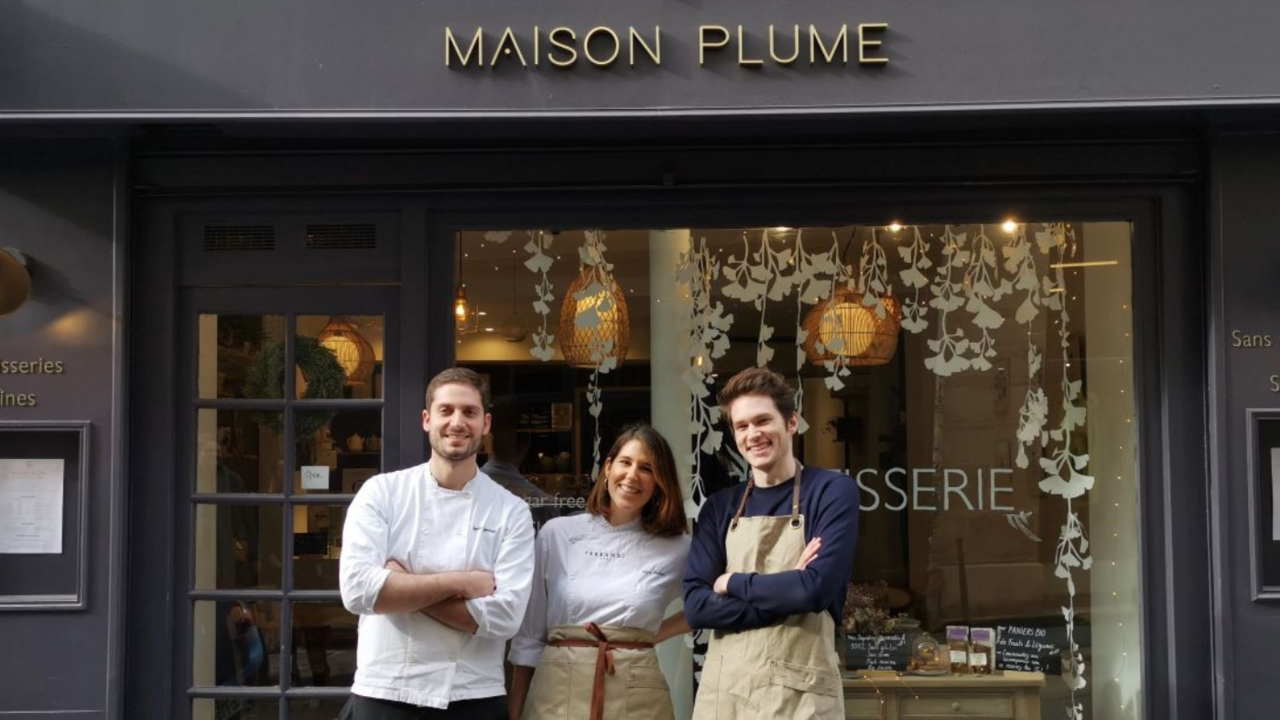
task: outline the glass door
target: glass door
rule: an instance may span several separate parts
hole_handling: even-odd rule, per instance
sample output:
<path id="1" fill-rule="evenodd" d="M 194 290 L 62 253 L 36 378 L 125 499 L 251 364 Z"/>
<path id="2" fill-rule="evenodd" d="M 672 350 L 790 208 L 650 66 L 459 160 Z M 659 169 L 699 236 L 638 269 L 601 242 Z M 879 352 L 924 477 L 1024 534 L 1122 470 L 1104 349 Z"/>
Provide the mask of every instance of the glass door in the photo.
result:
<path id="1" fill-rule="evenodd" d="M 201 720 L 335 717 L 345 699 L 354 675 L 357 619 L 343 608 L 339 592 L 338 567 L 346 508 L 362 484 L 398 456 L 397 399 L 394 394 L 398 345 L 394 289 L 327 289 L 319 290 L 194 290 L 186 297 L 181 315 L 185 381 L 180 412 L 180 504 L 176 516 L 187 545 L 183 590 L 187 598 L 178 611 L 179 634 L 190 641 L 188 683 L 191 717 Z"/>

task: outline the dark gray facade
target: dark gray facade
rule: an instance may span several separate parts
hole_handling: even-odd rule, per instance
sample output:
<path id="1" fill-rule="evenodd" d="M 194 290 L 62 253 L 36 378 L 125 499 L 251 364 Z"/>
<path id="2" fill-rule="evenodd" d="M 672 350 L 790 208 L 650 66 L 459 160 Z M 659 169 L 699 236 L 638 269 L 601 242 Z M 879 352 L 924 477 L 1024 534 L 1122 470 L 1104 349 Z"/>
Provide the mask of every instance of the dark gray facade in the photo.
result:
<path id="1" fill-rule="evenodd" d="M 358 5 L 330 3 L 135 3 L 92 6 L 62 0 L 0 7 L 0 211 L 7 245 L 30 254 L 38 294 L 18 315 L 0 320 L 0 355 L 64 359 L 68 371 L 58 377 L 5 379 L 3 390 L 38 393 L 36 408 L 0 407 L 2 421 L 91 420 L 86 609 L 0 612 L 0 636 L 20 652 L 0 652 L 0 718 L 160 718 L 180 714 L 187 701 L 171 671 L 190 643 L 178 625 L 180 503 L 169 481 L 179 463 L 173 419 L 179 373 L 174 215 L 194 207 L 289 209 L 337 202 L 395 212 L 404 238 L 395 300 L 405 327 L 425 327 L 402 352 L 401 367 L 435 369 L 449 362 L 449 334 L 420 308 L 447 306 L 452 264 L 448 228 L 505 220 L 729 217 L 747 199 L 760 223 L 794 211 L 820 222 L 834 207 L 875 219 L 905 208 L 942 217 L 956 205 L 1032 215 L 1038 208 L 1134 219 L 1138 380 L 1144 421 L 1142 522 L 1147 718 L 1275 718 L 1274 669 L 1280 665 L 1280 600 L 1255 598 L 1259 507 L 1251 494 L 1247 411 L 1280 407 L 1271 377 L 1280 373 L 1280 348 L 1233 348 L 1232 331 L 1273 334 L 1280 247 L 1271 238 L 1280 220 L 1280 50 L 1272 36 L 1280 11 L 1262 3 L 1138 2 L 1104 8 L 1048 0 L 782 5 L 754 1 L 604 6 L 591 2 Z M 662 63 L 608 66 L 550 67 L 547 34 L 557 26 L 652 33 L 660 25 Z M 826 43 L 847 23 L 850 62 L 780 65 L 768 60 L 768 26 L 817 28 Z M 447 26 L 465 43 L 482 26 L 487 67 L 445 67 Z M 859 23 L 888 23 L 867 53 L 890 60 L 886 66 L 857 63 Z M 730 43 L 698 64 L 699 26 L 727 27 Z M 422 458 L 421 443 L 405 439 L 393 459 L 404 465 Z M 529 66 L 499 51 L 508 26 Z M 410 373 L 399 387 L 420 394 L 422 381 Z M 532 66 L 535 25 L 543 60 Z M 738 55 L 738 25 L 748 44 Z"/>
<path id="2" fill-rule="evenodd" d="M 385 7 L 293 1 L 265 6 L 245 0 L 208 6 L 150 0 L 88 11 L 72 0 L 6 7 L 3 35 L 7 83 L 0 96 L 3 112 L 38 116 L 46 113 L 272 115 L 285 112 L 412 116 L 562 112 L 579 114 L 747 111 L 823 112 L 931 112 L 943 108 L 1098 107 L 1266 104 L 1280 96 L 1271 68 L 1280 62 L 1270 35 L 1275 9 L 1245 0 L 1217 3 L 1147 0 L 1096 8 L 1044 0 L 1009 2 L 1000 0 L 844 3 L 827 1 L 794 6 L 754 0 L 745 2 L 602 4 L 579 0 L 533 5 L 491 0 L 454 5 L 395 3 Z M 776 26 L 779 57 L 789 57 L 792 27 L 817 27 L 829 43 L 841 25 L 887 23 L 877 55 L 891 59 L 885 67 L 857 67 L 855 46 L 848 66 L 809 66 L 807 52 L 792 66 L 743 67 L 738 64 L 738 27 L 747 41 L 742 59 L 768 58 L 768 27 Z M 581 59 L 569 69 L 550 67 L 548 33 L 560 25 L 574 30 L 579 43 L 593 27 L 610 26 L 625 42 L 629 26 L 650 37 L 656 25 L 662 28 L 661 65 L 629 64 L 625 46 L 621 60 L 604 71 Z M 521 66 L 517 56 L 500 54 L 492 70 L 446 68 L 445 28 L 467 38 L 483 26 L 488 67 L 509 26 L 529 65 Z M 710 25 L 728 28 L 732 41 L 699 67 L 699 28 Z M 534 27 L 540 28 L 541 66 L 533 67 Z"/>
<path id="3" fill-rule="evenodd" d="M 63 375 L 5 376 L 5 391 L 36 394 L 36 407 L 2 409 L 4 421 L 89 420 L 92 453 L 85 500 L 89 511 L 79 532 L 86 533 L 88 577 L 82 610 L 46 611 L 16 610 L 0 613 L 10 647 L 28 650 L 2 654 L 0 672 L 5 676 L 0 714 L 17 718 L 60 716 L 89 718 L 119 716 L 123 682 L 126 485 L 124 442 L 125 376 L 121 371 L 125 353 L 124 221 L 118 144 L 109 140 L 66 139 L 55 142 L 5 144 L 3 211 L 11 227 L 8 244 L 29 254 L 33 275 L 40 278 L 29 305 L 6 322 L 0 347 L 7 358 L 43 358 L 65 362 Z"/>

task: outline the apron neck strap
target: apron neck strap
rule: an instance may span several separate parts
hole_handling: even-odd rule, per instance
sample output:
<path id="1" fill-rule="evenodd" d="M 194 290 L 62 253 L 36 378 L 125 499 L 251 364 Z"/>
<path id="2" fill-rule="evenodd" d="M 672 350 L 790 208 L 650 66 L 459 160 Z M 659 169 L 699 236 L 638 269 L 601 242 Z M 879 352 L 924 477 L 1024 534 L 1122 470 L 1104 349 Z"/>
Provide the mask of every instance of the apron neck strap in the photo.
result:
<path id="1" fill-rule="evenodd" d="M 796 470 L 794 479 L 790 520 L 791 527 L 796 528 L 800 527 L 799 513 L 801 484 L 802 464 L 796 461 Z M 736 529 L 739 521 L 743 514 L 750 494 L 754 486 L 754 480 L 749 479 L 741 500 L 737 509 L 731 521 L 730 530 Z"/>

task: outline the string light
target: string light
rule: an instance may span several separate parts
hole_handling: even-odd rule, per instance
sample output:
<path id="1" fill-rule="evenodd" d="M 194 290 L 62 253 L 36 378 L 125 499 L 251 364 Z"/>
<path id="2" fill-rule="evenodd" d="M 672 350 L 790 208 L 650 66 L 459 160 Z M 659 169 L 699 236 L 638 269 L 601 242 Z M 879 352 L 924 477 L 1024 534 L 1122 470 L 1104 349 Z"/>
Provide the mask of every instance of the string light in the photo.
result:
<path id="1" fill-rule="evenodd" d="M 1012 234 L 1016 232 L 1018 228 L 1018 223 L 1012 219 L 1008 219 L 1003 222 L 1002 227 L 1003 231 L 1008 234 Z"/>

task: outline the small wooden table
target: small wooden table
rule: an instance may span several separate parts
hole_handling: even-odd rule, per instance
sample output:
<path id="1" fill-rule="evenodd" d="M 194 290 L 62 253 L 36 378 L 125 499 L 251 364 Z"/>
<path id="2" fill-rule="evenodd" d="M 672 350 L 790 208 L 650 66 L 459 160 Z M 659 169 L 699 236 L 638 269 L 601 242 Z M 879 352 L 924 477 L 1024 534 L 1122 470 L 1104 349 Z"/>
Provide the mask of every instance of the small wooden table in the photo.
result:
<path id="1" fill-rule="evenodd" d="M 858 671 L 844 674 L 846 717 L 851 720 L 941 720 L 945 718 L 1008 720 L 1041 720 L 1040 705 L 1040 692 L 1045 683 L 1045 675 L 1037 672 L 1000 671 L 992 675 L 967 675 L 921 676 L 885 671 Z"/>

